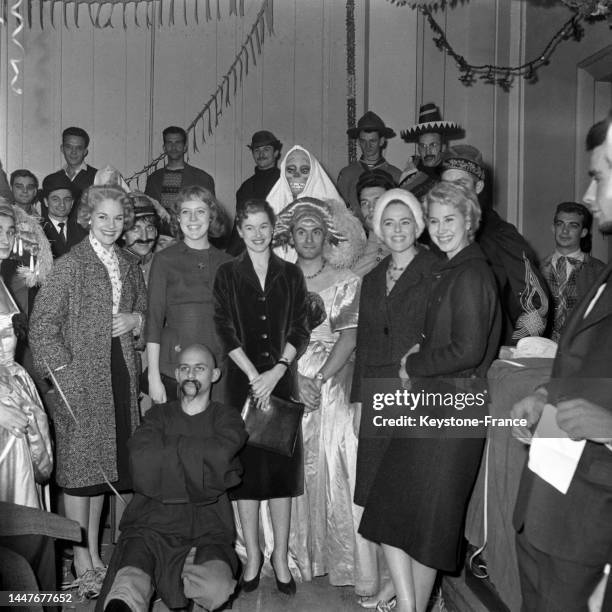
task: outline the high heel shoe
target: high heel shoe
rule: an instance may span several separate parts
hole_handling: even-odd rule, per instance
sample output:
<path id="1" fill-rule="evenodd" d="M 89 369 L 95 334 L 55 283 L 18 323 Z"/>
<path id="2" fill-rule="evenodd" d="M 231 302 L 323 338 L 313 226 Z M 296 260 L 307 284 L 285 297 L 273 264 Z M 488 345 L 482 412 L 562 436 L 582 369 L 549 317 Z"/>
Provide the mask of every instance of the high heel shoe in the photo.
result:
<path id="1" fill-rule="evenodd" d="M 281 582 L 278 578 L 272 557 L 270 557 L 270 561 L 273 571 L 276 583 L 277 589 L 282 593 L 292 596 L 296 595 L 296 584 L 294 579 L 291 575 L 289 582 Z"/>
<path id="2" fill-rule="evenodd" d="M 244 580 L 244 573 L 241 581 L 241 590 L 245 592 L 251 592 L 257 589 L 259 585 L 261 573 L 265 558 L 263 553 L 264 552 L 260 551 L 260 562 L 258 570 L 256 576 L 252 579 L 248 581 Z"/>

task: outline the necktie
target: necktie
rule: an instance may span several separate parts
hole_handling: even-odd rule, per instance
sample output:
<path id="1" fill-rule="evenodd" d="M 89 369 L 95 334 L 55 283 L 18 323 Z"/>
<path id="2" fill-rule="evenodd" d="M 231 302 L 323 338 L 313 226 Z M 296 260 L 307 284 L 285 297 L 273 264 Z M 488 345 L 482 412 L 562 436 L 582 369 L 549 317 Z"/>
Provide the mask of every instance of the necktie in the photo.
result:
<path id="1" fill-rule="evenodd" d="M 567 280 L 567 267 L 566 263 L 568 258 L 564 256 L 560 256 L 557 261 L 555 267 L 557 275 L 557 281 L 559 286 L 562 286 Z"/>
<path id="2" fill-rule="evenodd" d="M 59 234 L 60 241 L 65 247 L 66 243 L 66 238 L 64 229 L 65 225 L 65 223 L 64 222 L 60 222 L 59 224 L 58 222 L 59 231 L 60 229 Z"/>

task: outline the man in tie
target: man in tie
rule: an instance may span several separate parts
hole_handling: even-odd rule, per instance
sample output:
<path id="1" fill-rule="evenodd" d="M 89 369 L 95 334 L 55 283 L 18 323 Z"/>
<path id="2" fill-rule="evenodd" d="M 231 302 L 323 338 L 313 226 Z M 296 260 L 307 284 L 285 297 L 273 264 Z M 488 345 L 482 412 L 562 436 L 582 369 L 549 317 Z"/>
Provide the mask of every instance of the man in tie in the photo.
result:
<path id="1" fill-rule="evenodd" d="M 573 440 L 585 442 L 567 491 L 563 493 L 526 466 L 522 476 L 514 514 L 514 526 L 517 531 L 516 542 L 524 612 L 587 610 L 589 600 L 598 599 L 599 610 L 612 610 L 612 587 L 606 575 L 612 561 L 612 264 L 608 263 L 570 314 L 561 335 L 549 382 L 513 407 L 512 418 L 525 418 L 527 426 L 514 428 L 514 435 L 530 442 L 533 427 L 539 422 L 546 404 L 552 404 L 557 425 Z M 606 149 L 606 134 L 610 121 L 602 121 L 593 126 L 587 136 L 587 149 L 590 153 L 590 173 L 592 180 L 584 199 L 603 233 L 612 234 L 612 158 Z"/>
<path id="2" fill-rule="evenodd" d="M 44 205 L 43 210 L 43 229 L 50 243 L 54 259 L 70 251 L 71 247 L 77 244 L 87 235 L 87 231 L 76 222 L 70 215 L 75 199 L 75 186 L 66 175 L 56 173 L 48 176 L 43 180 L 42 191 Z"/>
<path id="3" fill-rule="evenodd" d="M 554 318 L 551 338 L 557 343 L 568 316 L 572 310 L 592 285 L 605 266 L 603 262 L 589 254 L 591 247 L 591 235 L 592 215 L 583 204 L 572 202 L 562 202 L 557 206 L 552 227 L 555 244 L 555 251 L 543 261 L 541 269 L 549 287 L 554 305 Z"/>

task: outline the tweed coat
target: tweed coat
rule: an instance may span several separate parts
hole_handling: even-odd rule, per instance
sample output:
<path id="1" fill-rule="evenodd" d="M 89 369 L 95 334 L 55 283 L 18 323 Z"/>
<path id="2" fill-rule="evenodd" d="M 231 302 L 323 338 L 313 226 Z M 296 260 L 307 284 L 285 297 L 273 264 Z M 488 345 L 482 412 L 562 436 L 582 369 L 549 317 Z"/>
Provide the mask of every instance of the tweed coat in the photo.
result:
<path id="1" fill-rule="evenodd" d="M 48 375 L 46 364 L 51 368 L 78 422 L 75 422 L 56 389 L 47 394 L 49 411 L 55 427 L 56 439 L 56 480 L 60 486 L 72 488 L 89 486 L 104 483 L 100 467 L 111 482 L 118 479 L 115 417 L 111 373 L 112 288 L 107 270 L 94 252 L 89 239 L 85 239 L 56 261 L 51 273 L 38 293 L 31 319 L 29 338 L 36 366 L 43 375 Z M 146 315 L 146 293 L 143 276 L 135 258 L 115 247 L 119 262 L 122 284 L 119 311 Z M 120 337 L 121 347 L 130 377 L 131 434 L 139 424 L 138 393 L 139 364 L 135 349 L 134 333 L 130 332 Z"/>

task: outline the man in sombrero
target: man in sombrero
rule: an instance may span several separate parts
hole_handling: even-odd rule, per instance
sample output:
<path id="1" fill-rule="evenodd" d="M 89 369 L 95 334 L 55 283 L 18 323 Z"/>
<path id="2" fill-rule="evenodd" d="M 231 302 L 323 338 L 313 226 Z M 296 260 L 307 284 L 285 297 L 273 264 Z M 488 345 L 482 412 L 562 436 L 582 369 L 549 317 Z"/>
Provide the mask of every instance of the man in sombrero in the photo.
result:
<path id="1" fill-rule="evenodd" d="M 401 131 L 401 138 L 408 143 L 417 143 L 418 155 L 414 156 L 402 174 L 399 183 L 400 187 L 412 192 L 420 200 L 440 179 L 442 158 L 449 139 L 458 138 L 463 135 L 462 129 L 456 122 L 443 120 L 438 107 L 431 102 L 420 106 L 418 123 L 407 129 Z"/>
<path id="2" fill-rule="evenodd" d="M 396 183 L 400 180 L 401 170 L 386 161 L 382 154 L 388 139 L 393 138 L 396 134 L 394 130 L 386 126 L 384 122 L 378 115 L 371 111 L 367 111 L 358 121 L 357 126 L 346 131 L 350 139 L 357 139 L 362 152 L 361 158 L 342 169 L 339 174 L 336 187 L 347 205 L 359 217 L 359 201 L 356 189 L 357 183 L 362 173 L 376 169 L 383 170 L 391 175 Z"/>

